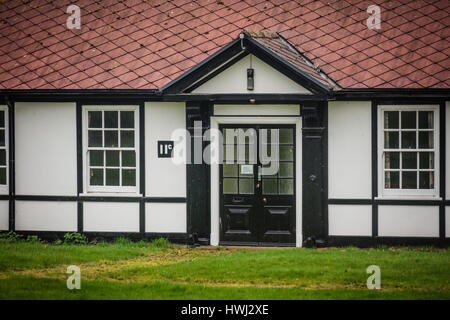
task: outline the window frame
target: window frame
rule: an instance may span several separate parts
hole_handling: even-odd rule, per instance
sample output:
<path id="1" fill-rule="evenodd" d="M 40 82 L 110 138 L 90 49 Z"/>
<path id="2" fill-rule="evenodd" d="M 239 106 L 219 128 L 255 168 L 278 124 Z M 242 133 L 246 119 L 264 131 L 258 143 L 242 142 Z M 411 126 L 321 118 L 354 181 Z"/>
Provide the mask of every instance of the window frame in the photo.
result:
<path id="1" fill-rule="evenodd" d="M 6 155 L 6 160 L 5 164 L 6 172 L 6 184 L 2 185 L 0 185 L 0 194 L 8 194 L 9 192 L 9 119 L 8 106 L 4 105 L 0 105 L 0 111 L 4 111 L 5 117 L 4 116 L 5 126 L 4 128 L 5 132 L 5 145 L 4 147 L 0 147 L 0 149 L 5 149 Z"/>
<path id="2" fill-rule="evenodd" d="M 403 105 L 378 105 L 377 147 L 378 171 L 378 198 L 399 198 L 408 199 L 415 198 L 419 199 L 423 198 L 428 199 L 439 199 L 440 170 L 439 166 L 440 162 L 440 134 L 439 105 L 417 104 L 407 104 Z M 385 156 L 386 152 L 395 152 L 397 151 L 386 151 L 384 144 L 384 111 L 433 111 L 433 132 L 433 149 L 425 149 L 434 152 L 434 189 L 419 189 L 419 185 L 417 189 L 389 189 L 385 188 Z M 413 152 L 420 152 L 420 148 L 417 144 Z M 417 170 L 420 171 L 419 164 L 417 162 Z M 402 136 L 399 133 L 399 144 Z M 403 149 L 399 148 L 398 152 L 402 152 Z M 416 132 L 421 129 L 417 128 L 414 132 Z M 401 169 L 399 169 L 401 175 Z M 401 128 L 398 129 L 400 132 Z"/>
<path id="3" fill-rule="evenodd" d="M 83 152 L 83 186 L 86 193 L 113 194 L 125 194 L 138 195 L 140 188 L 140 168 L 139 155 L 140 151 L 139 136 L 140 132 L 139 123 L 139 105 L 82 105 L 82 123 L 83 121 L 82 130 Z M 89 151 L 92 149 L 100 149 L 107 150 L 110 148 L 100 147 L 88 147 L 88 111 L 134 111 L 134 149 L 136 156 L 136 186 L 90 186 L 90 178 Z M 124 150 L 120 147 L 115 148 L 111 148 L 111 150 Z M 103 124 L 101 130 L 104 131 Z M 116 129 L 120 132 L 120 128 Z"/>

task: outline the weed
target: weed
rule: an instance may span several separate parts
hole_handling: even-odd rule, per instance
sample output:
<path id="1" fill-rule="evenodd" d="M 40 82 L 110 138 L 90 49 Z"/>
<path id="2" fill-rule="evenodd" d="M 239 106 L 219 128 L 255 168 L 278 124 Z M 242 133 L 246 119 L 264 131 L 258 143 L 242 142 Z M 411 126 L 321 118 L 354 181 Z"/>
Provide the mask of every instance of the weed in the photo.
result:
<path id="1" fill-rule="evenodd" d="M 77 232 L 72 232 L 74 233 L 66 233 L 64 236 L 64 244 L 71 244 L 80 245 L 84 245 L 88 243 L 88 240 L 86 236 L 81 234 Z"/>

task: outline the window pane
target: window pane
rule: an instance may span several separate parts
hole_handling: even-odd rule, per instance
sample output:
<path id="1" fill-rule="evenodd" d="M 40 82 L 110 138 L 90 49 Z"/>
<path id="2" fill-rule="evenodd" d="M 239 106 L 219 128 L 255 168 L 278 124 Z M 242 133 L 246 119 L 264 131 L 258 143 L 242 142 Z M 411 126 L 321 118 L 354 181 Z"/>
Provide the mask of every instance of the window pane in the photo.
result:
<path id="1" fill-rule="evenodd" d="M 271 145 L 264 145 L 260 147 L 263 149 L 260 149 L 260 155 L 259 155 L 262 161 L 267 161 L 272 160 L 269 158 L 277 158 L 276 156 L 278 153 L 278 160 L 280 157 L 280 147 L 278 144 L 275 144 Z M 286 147 L 284 148 L 288 148 L 290 147 Z"/>
<path id="2" fill-rule="evenodd" d="M 262 165 L 262 169 L 261 174 L 266 178 L 271 178 L 269 177 L 275 178 L 278 176 L 280 164 L 275 161 L 274 161 L 267 164 Z"/>
<path id="3" fill-rule="evenodd" d="M 119 159 L 119 151 L 106 151 L 106 166 L 111 167 L 119 167 L 120 164 Z"/>
<path id="4" fill-rule="evenodd" d="M 293 143 L 293 129 L 280 129 L 279 133 L 280 137 L 280 143 L 291 144 Z"/>
<path id="5" fill-rule="evenodd" d="M 248 145 L 242 145 L 242 144 L 237 146 L 238 158 L 238 162 L 241 163 L 249 163 L 253 164 L 256 163 L 257 150 L 256 149 L 256 144 Z"/>
<path id="6" fill-rule="evenodd" d="M 102 128 L 102 112 L 100 111 L 89 111 L 88 114 L 88 127 L 91 128 Z"/>
<path id="7" fill-rule="evenodd" d="M 387 171 L 386 173 L 385 171 L 385 188 L 388 189 L 398 189 L 399 187 L 399 172 L 391 172 Z"/>
<path id="8" fill-rule="evenodd" d="M 118 131 L 113 130 L 115 131 L 107 130 L 109 131 L 104 131 L 105 137 L 105 147 L 118 147 Z"/>
<path id="9" fill-rule="evenodd" d="M 226 144 L 236 144 L 237 142 L 237 132 L 234 131 L 237 129 L 230 128 L 228 129 L 224 129 L 223 132 L 223 143 Z"/>
<path id="10" fill-rule="evenodd" d="M 94 150 L 90 150 L 92 151 L 89 151 L 89 160 L 90 166 L 103 166 L 103 151 Z"/>
<path id="11" fill-rule="evenodd" d="M 237 160 L 237 145 L 224 145 L 223 148 L 223 156 L 224 162 L 236 162 Z"/>
<path id="12" fill-rule="evenodd" d="M 254 192 L 254 180 L 252 179 L 240 179 L 239 182 L 239 193 L 242 194 L 253 194 Z"/>
<path id="13" fill-rule="evenodd" d="M 264 194 L 277 194 L 277 179 L 263 179 L 262 187 L 263 193 Z"/>
<path id="14" fill-rule="evenodd" d="M 420 172 L 419 175 L 419 188 L 422 189 L 433 189 L 434 187 L 434 173 L 429 171 L 425 172 Z"/>
<path id="15" fill-rule="evenodd" d="M 401 135 L 402 135 L 401 148 L 406 149 L 415 149 L 416 147 L 416 132 L 414 131 L 412 132 L 402 132 Z"/>
<path id="16" fill-rule="evenodd" d="M 88 146 L 91 147 L 102 147 L 102 131 L 97 131 L 99 130 L 93 131 L 94 130 L 89 130 L 88 133 Z"/>
<path id="17" fill-rule="evenodd" d="M 426 131 L 424 132 L 419 132 L 419 148 L 430 149 L 434 148 L 433 147 L 433 132 Z"/>
<path id="18" fill-rule="evenodd" d="M 103 185 L 103 169 L 90 169 L 90 185 Z"/>
<path id="19" fill-rule="evenodd" d="M 238 179 L 236 178 L 237 179 L 224 178 L 223 181 L 223 193 L 226 194 L 237 194 L 238 192 Z"/>
<path id="20" fill-rule="evenodd" d="M 399 127 L 399 112 L 397 111 L 385 111 L 384 114 L 384 128 L 387 129 L 398 129 Z"/>
<path id="21" fill-rule="evenodd" d="M 136 186 L 136 170 L 134 169 L 122 169 L 122 186 Z"/>
<path id="22" fill-rule="evenodd" d="M 294 186 L 293 179 L 281 179 L 279 180 L 280 186 L 280 194 L 288 194 L 290 195 L 294 193 Z"/>
<path id="23" fill-rule="evenodd" d="M 135 151 L 122 151 L 122 167 L 135 167 L 136 165 L 136 155 Z"/>
<path id="24" fill-rule="evenodd" d="M 238 165 L 236 164 L 225 164 L 224 162 L 223 167 L 223 176 L 226 177 L 237 177 L 238 175 Z"/>
<path id="25" fill-rule="evenodd" d="M 431 111 L 419 111 L 419 128 L 422 129 L 431 129 L 434 127 L 433 120 L 433 112 Z"/>
<path id="26" fill-rule="evenodd" d="M 246 164 L 242 165 L 239 165 L 239 176 L 242 177 L 253 177 L 253 170 L 254 168 L 252 164 Z"/>
<path id="27" fill-rule="evenodd" d="M 6 185 L 6 168 L 0 168 L 0 185 Z"/>
<path id="28" fill-rule="evenodd" d="M 5 127 L 5 111 L 1 110 L 0 113 L 0 127 Z"/>
<path id="29" fill-rule="evenodd" d="M 134 147 L 134 131 L 121 131 L 121 147 Z"/>
<path id="30" fill-rule="evenodd" d="M 120 183 L 119 178 L 119 169 L 106 169 L 106 185 L 111 186 L 119 186 Z"/>
<path id="31" fill-rule="evenodd" d="M 385 132 L 384 139 L 385 148 L 391 149 L 395 149 L 399 148 L 399 133 L 397 132 Z"/>
<path id="32" fill-rule="evenodd" d="M 293 146 L 280 146 L 280 160 L 293 160 Z"/>
<path id="33" fill-rule="evenodd" d="M 399 152 L 386 152 L 385 155 L 385 168 L 388 169 L 398 169 L 400 161 L 399 162 L 400 154 Z"/>
<path id="34" fill-rule="evenodd" d="M 401 125 L 402 129 L 412 129 L 416 128 L 416 111 L 404 111 L 402 112 L 401 113 Z"/>
<path id="35" fill-rule="evenodd" d="M 262 139 L 262 143 L 266 144 L 278 144 L 280 139 L 280 129 L 260 129 L 260 137 L 258 138 Z M 278 141 L 276 135 L 276 134 L 278 131 Z M 266 137 L 266 141 L 264 141 L 263 137 Z"/>
<path id="36" fill-rule="evenodd" d="M 417 153 L 415 152 L 403 152 L 402 155 L 402 168 L 405 169 L 417 169 Z"/>
<path id="37" fill-rule="evenodd" d="M 105 128 L 118 128 L 118 112 L 116 111 L 106 111 L 104 112 L 105 120 Z"/>
<path id="38" fill-rule="evenodd" d="M 280 162 L 279 175 L 281 177 L 293 177 L 293 163 L 287 162 L 282 162 L 281 164 Z"/>
<path id="39" fill-rule="evenodd" d="M 417 189 L 417 172 L 404 172 L 406 171 L 402 172 L 402 189 Z"/>
<path id="40" fill-rule="evenodd" d="M 0 149 L 0 165 L 2 166 L 6 165 L 6 150 L 4 149 Z"/>
<path id="41" fill-rule="evenodd" d="M 121 119 L 120 121 L 121 125 L 120 124 L 121 128 L 134 128 L 134 111 L 121 111 L 120 115 Z"/>
<path id="42" fill-rule="evenodd" d="M 419 157 L 419 163 L 420 169 L 433 169 L 434 167 L 434 153 L 432 152 L 420 152 Z"/>
<path id="43" fill-rule="evenodd" d="M 0 131 L 0 146 L 5 146 L 5 131 L 6 130 L 2 129 Z"/>

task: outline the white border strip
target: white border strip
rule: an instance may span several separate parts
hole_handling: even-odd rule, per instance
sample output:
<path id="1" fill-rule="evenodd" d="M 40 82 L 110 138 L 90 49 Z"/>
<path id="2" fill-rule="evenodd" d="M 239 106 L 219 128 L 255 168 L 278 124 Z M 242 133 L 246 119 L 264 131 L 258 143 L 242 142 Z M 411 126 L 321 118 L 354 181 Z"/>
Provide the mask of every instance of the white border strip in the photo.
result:
<path id="1" fill-rule="evenodd" d="M 301 248 L 303 239 L 302 234 L 302 122 L 301 117 L 278 117 L 274 118 L 268 117 L 211 117 L 211 129 L 218 129 L 220 124 L 296 124 L 296 211 L 296 246 Z M 220 226 L 219 225 L 220 209 L 219 178 L 219 165 L 216 163 L 211 163 L 211 178 L 210 176 L 211 193 L 210 197 L 211 203 L 211 228 L 210 243 L 213 247 L 219 245 Z M 217 141 L 213 141 L 210 143 L 217 143 Z M 214 147 L 218 149 L 218 145 Z"/>

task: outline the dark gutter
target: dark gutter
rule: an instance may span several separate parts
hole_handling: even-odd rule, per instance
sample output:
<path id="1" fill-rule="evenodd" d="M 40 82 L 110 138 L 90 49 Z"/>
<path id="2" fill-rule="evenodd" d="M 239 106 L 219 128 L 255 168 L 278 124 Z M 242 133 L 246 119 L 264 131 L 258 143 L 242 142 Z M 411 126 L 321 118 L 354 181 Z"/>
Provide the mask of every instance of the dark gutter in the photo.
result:
<path id="1" fill-rule="evenodd" d="M 446 98 L 450 98 L 450 88 L 425 88 L 421 89 L 411 88 L 390 88 L 386 89 L 380 88 L 375 88 L 371 89 L 344 89 L 332 92 L 329 96 L 329 100 L 339 100 L 348 99 L 352 100 L 359 99 L 371 99 L 375 98 L 379 99 L 400 98 L 435 98 L 439 99 Z"/>

